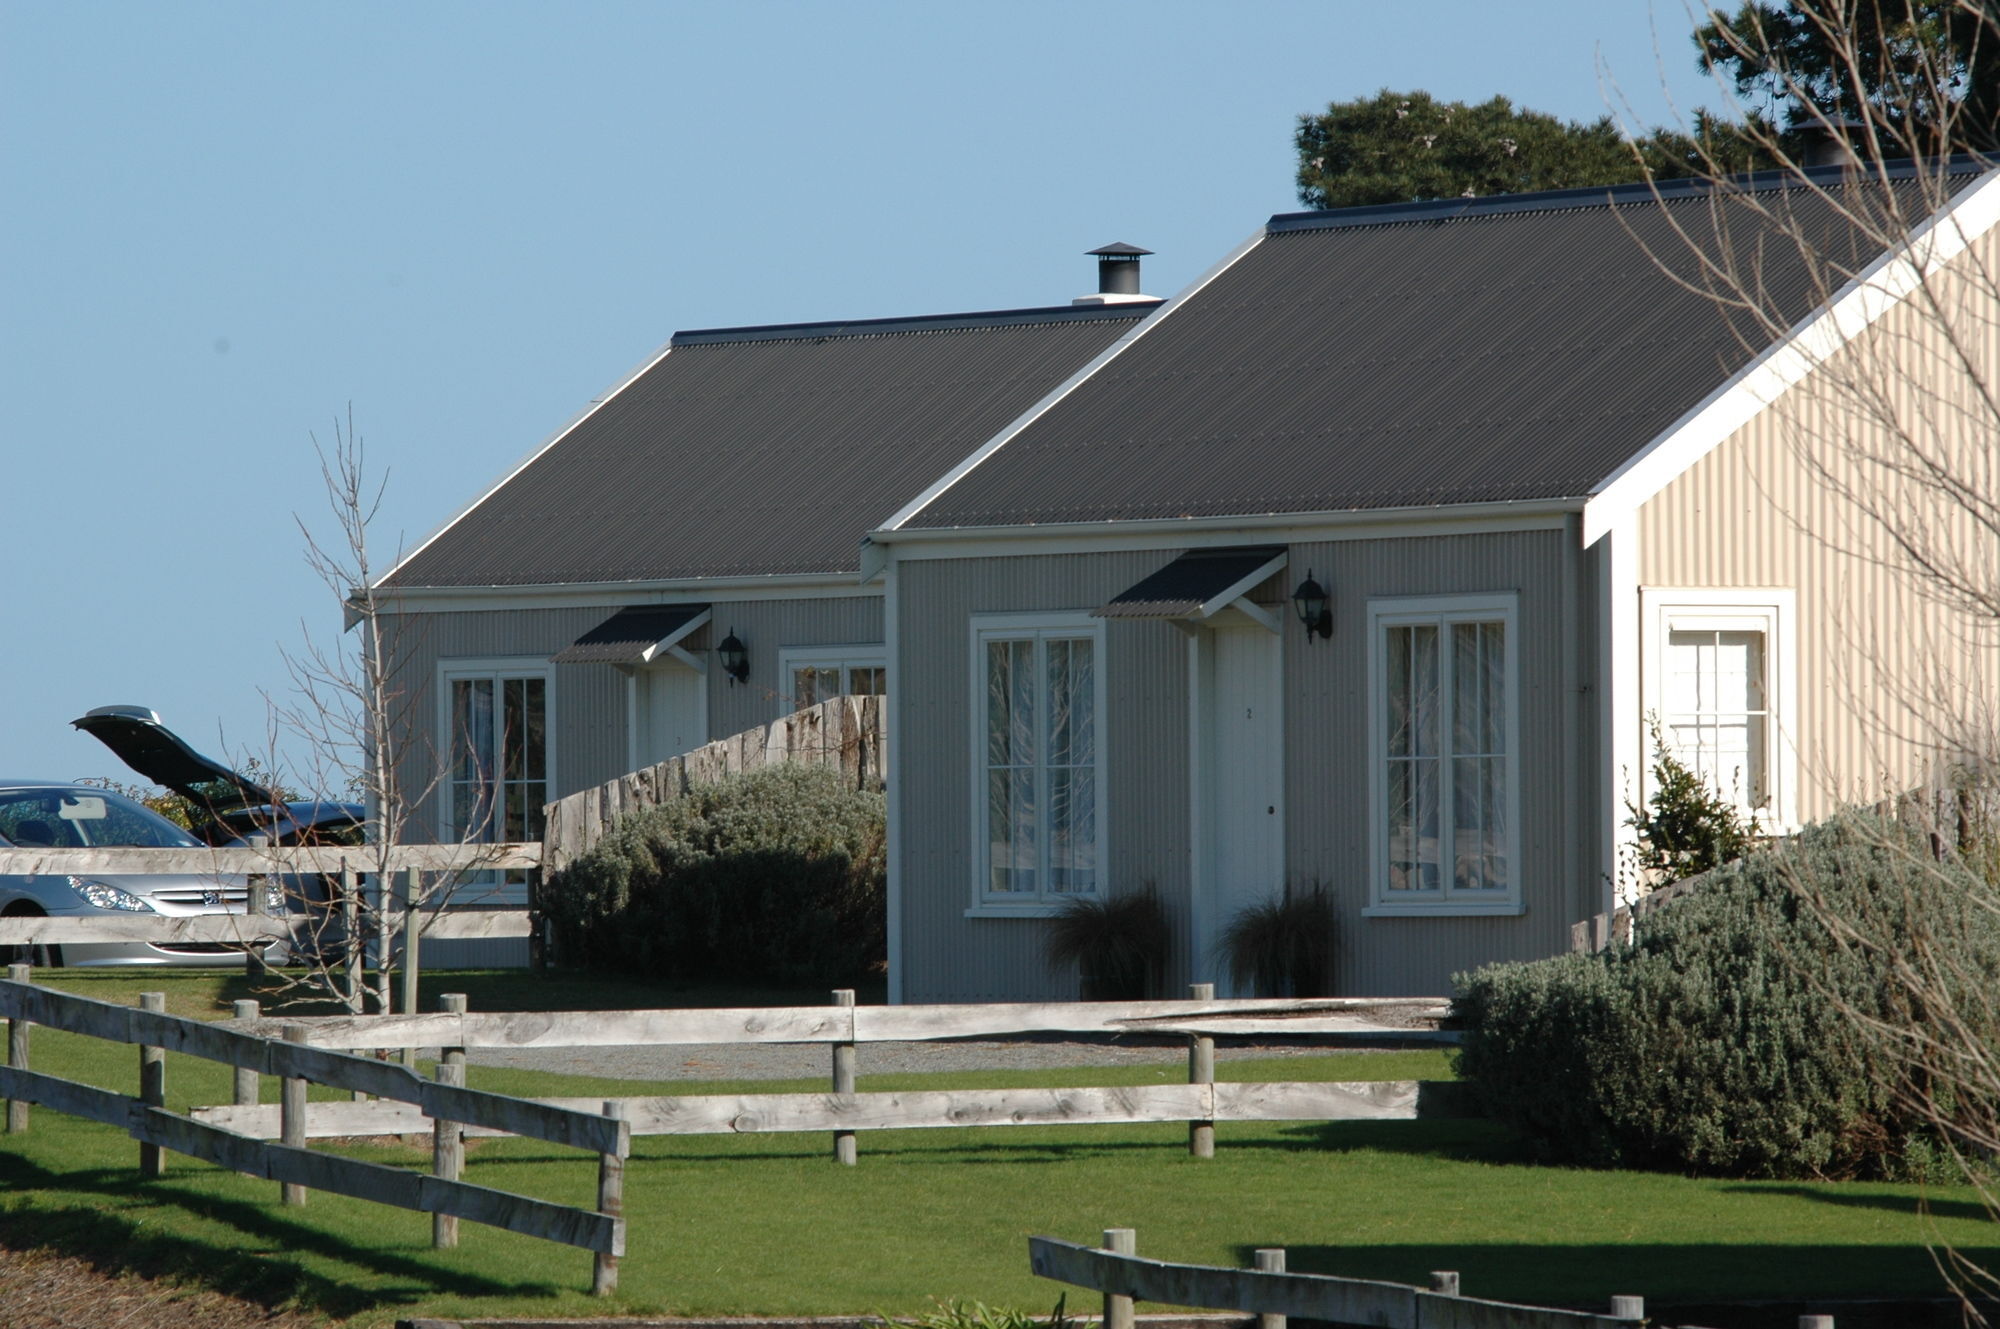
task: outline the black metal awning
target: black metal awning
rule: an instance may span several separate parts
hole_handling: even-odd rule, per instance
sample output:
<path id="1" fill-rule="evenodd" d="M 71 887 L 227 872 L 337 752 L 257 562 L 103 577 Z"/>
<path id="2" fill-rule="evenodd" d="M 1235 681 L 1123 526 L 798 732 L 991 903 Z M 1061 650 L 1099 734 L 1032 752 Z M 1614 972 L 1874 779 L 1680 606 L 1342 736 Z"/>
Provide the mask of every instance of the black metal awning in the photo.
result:
<path id="1" fill-rule="evenodd" d="M 552 657 L 558 664 L 595 663 L 634 666 L 651 662 L 657 655 L 670 649 L 709 620 L 711 606 L 707 603 L 634 606 L 622 608 Z"/>
<path id="2" fill-rule="evenodd" d="M 1246 595 L 1249 590 L 1284 567 L 1288 556 L 1284 545 L 1196 549 L 1184 553 L 1092 612 L 1096 617 L 1136 619 L 1206 619 Z"/>

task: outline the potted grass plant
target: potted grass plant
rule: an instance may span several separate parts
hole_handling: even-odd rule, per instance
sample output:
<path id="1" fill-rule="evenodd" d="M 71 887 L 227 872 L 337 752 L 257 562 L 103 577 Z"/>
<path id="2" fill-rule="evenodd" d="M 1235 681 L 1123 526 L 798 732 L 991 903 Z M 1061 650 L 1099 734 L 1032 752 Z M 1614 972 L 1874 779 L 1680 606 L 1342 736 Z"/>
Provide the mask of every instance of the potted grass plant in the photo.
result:
<path id="1" fill-rule="evenodd" d="M 1219 948 L 1236 983 L 1266 997 L 1309 997 L 1334 995 L 1336 912 L 1331 896 L 1321 882 L 1300 888 L 1286 887 L 1278 898 L 1245 907 L 1236 914 L 1220 938 Z"/>
<path id="2" fill-rule="evenodd" d="M 1164 975 L 1172 931 L 1154 888 L 1150 887 L 1105 898 L 1080 898 L 1069 901 L 1050 923 L 1045 949 L 1052 969 L 1076 968 L 1082 1000 L 1148 1000 L 1157 995 Z"/>

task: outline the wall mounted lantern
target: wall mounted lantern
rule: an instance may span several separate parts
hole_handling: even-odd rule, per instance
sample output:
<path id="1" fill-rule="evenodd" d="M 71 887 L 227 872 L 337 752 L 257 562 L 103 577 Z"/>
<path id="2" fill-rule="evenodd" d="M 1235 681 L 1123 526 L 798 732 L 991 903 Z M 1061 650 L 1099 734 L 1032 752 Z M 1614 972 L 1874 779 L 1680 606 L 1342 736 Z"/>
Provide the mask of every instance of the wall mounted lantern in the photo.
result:
<path id="1" fill-rule="evenodd" d="M 717 645 L 717 653 L 722 670 L 730 679 L 732 685 L 746 681 L 749 671 L 748 653 L 745 646 L 735 634 L 732 626 L 730 633 Z"/>
<path id="2" fill-rule="evenodd" d="M 1307 578 L 1293 592 L 1292 597 L 1299 617 L 1306 630 L 1309 644 L 1315 635 L 1330 639 L 1332 632 L 1332 619 L 1329 593 L 1316 581 L 1309 567 Z"/>

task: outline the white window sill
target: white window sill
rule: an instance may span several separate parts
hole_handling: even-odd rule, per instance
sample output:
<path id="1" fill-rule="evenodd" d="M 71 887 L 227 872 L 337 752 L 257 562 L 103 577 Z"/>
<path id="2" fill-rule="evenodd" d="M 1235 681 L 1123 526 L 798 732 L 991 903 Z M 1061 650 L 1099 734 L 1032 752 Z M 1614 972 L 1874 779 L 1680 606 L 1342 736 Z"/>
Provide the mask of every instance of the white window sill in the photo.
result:
<path id="1" fill-rule="evenodd" d="M 1410 901 L 1368 906 L 1361 911 L 1363 918 L 1400 918 L 1507 917 L 1520 916 L 1526 913 L 1526 906 L 1518 901 L 1489 902 L 1439 901 Z"/>
<path id="2" fill-rule="evenodd" d="M 1058 916 L 1063 910 L 1063 905 L 1055 903 L 1036 902 L 1016 904 L 982 904 L 966 908 L 963 917 L 970 918 L 1050 918 Z"/>

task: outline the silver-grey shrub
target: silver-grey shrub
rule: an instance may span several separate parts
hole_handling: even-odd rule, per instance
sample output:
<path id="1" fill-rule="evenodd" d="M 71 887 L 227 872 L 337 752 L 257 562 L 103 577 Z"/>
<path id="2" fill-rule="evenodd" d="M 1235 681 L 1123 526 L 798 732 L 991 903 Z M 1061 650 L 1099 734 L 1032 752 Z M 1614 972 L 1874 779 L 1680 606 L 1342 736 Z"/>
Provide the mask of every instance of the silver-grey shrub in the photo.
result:
<path id="1" fill-rule="evenodd" d="M 833 769 L 783 763 L 700 786 L 661 805 L 623 817 L 590 851 L 550 878 L 543 895 L 562 963 L 665 978 L 809 983 L 857 981 L 882 964 L 886 947 L 884 798 L 880 792 L 854 789 Z"/>
<path id="2" fill-rule="evenodd" d="M 1934 860 L 1924 839 L 1890 823 L 1850 816 L 1809 829 L 1795 840 L 1715 871 L 1703 889 L 1642 919 L 1631 942 L 1598 954 L 1486 967 L 1460 979 L 1456 1010 L 1465 1032 L 1459 1067 L 1491 1114 L 1512 1123 L 1548 1161 L 1658 1168 L 1753 1177 L 1901 1177 L 1939 1172 L 1943 1137 L 1965 1138 L 1953 1118 L 1991 1119 L 1993 1104 L 1974 1101 L 1963 1084 L 1941 1084 L 1931 1048 L 1944 1011 L 1965 1025 L 1954 1034 L 1993 1046 L 2000 1031 L 2000 933 L 1990 893 L 1963 866 Z"/>

